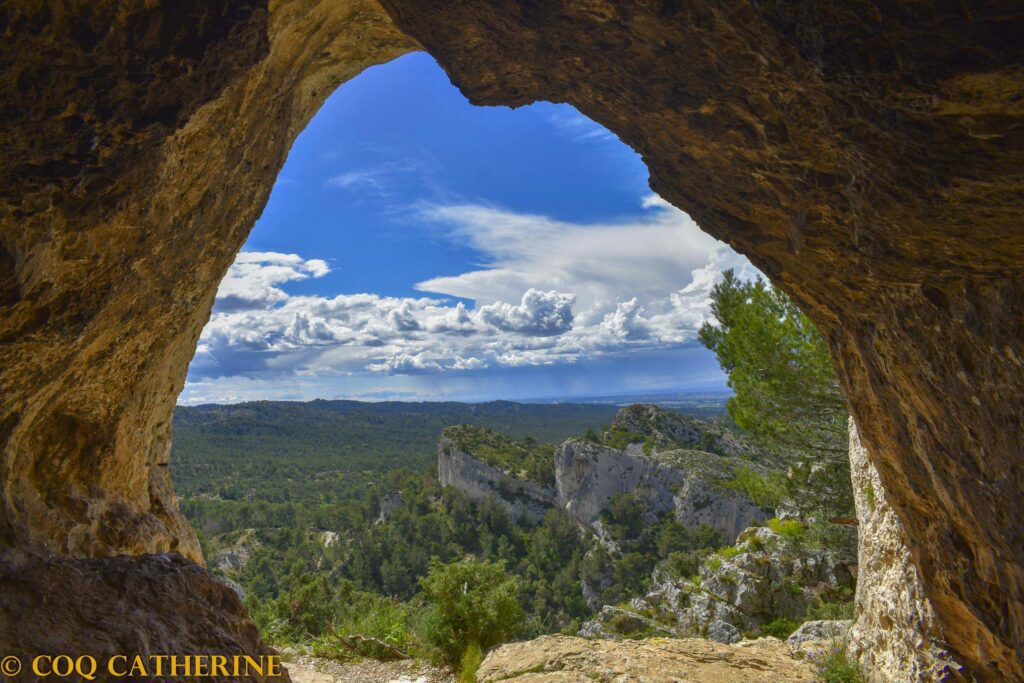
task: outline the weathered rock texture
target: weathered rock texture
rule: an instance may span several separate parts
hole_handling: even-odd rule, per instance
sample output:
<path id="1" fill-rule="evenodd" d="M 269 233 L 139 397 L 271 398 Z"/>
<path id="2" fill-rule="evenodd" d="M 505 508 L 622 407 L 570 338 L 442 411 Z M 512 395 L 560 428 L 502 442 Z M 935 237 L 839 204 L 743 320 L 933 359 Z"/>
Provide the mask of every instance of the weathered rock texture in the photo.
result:
<path id="1" fill-rule="evenodd" d="M 953 659 L 944 643 L 941 623 L 925 593 L 919 574 L 912 561 L 904 528 L 890 505 L 877 472 L 868 460 L 867 453 L 859 439 L 855 423 L 850 420 L 850 463 L 858 522 L 858 578 L 856 592 L 856 619 L 850 634 L 849 651 L 858 659 L 870 683 L 887 683 L 897 681 L 963 680 L 960 665 Z"/>
<path id="2" fill-rule="evenodd" d="M 585 624 L 579 634 L 589 637 L 634 637 L 645 630 L 683 636 L 702 636 L 721 642 L 739 641 L 742 633 L 756 631 L 767 622 L 780 617 L 801 621 L 815 596 L 833 602 L 852 589 L 854 581 L 849 565 L 832 553 L 783 536 L 766 527 L 756 527 L 744 530 L 736 541 L 734 552 L 713 554 L 700 564 L 696 577 L 673 574 L 670 563 L 663 563 L 654 570 L 647 595 L 632 599 L 627 606 L 604 608 L 595 619 Z"/>
<path id="3" fill-rule="evenodd" d="M 447 437 L 442 437 L 438 446 L 438 472 L 440 485 L 455 487 L 476 502 L 491 500 L 502 506 L 512 518 L 525 517 L 536 521 L 542 519 L 547 510 L 559 504 L 554 488 L 514 477 L 507 473 L 482 461 L 460 449 L 456 443 Z"/>
<path id="4" fill-rule="evenodd" d="M 38 565 L 26 558 L 54 555 L 89 557 L 175 551 L 201 563 L 198 542 L 177 508 L 168 472 L 172 410 L 219 283 L 262 208 L 291 143 L 334 87 L 368 67 L 413 49 L 373 1 L 285 0 L 268 9 L 266 0 L 157 2 L 73 0 L 66 2 L 11 3 L 0 9 L 0 308 L 0 555 L 32 566 L 0 592 L 0 608 L 16 629 L 5 651 L 88 652 L 90 643 L 120 645 L 139 638 L 166 652 L 203 652 L 203 633 L 217 631 L 225 649 L 240 654 L 260 643 L 240 604 L 179 567 L 163 578 L 150 564 L 119 560 Z M 129 590 L 120 593 L 103 581 L 110 566 Z"/>
<path id="5" fill-rule="evenodd" d="M 1024 678 L 1024 283 L 1024 96 L 1024 17 L 1015 2 L 728 0 L 724 2 L 383 0 L 394 23 L 433 54 L 467 96 L 479 104 L 521 104 L 540 99 L 573 103 L 643 155 L 655 190 L 742 252 L 798 301 L 826 335 L 865 445 L 907 534 L 915 564 L 952 648 L 973 671 L 991 678 Z M 0 7 L 0 119 L 0 429 L 2 488 L 0 540 L 7 549 L 93 556 L 175 549 L 198 558 L 195 540 L 176 511 L 165 468 L 171 409 L 219 281 L 259 212 L 291 141 L 333 87 L 364 68 L 414 48 L 370 1 L 215 1 L 67 0 Z"/>
<path id="6" fill-rule="evenodd" d="M 811 667 L 795 659 L 783 641 L 768 638 L 728 645 L 701 639 L 672 639 L 660 638 L 620 641 L 598 641 L 562 636 L 545 636 L 535 640 L 504 645 L 490 652 L 478 671 L 477 677 L 480 682 L 514 681 L 518 683 L 588 683 L 594 681 L 642 681 L 646 683 L 762 683 L 766 680 L 789 683 L 815 680 Z"/>
<path id="7" fill-rule="evenodd" d="M 632 494 L 641 501 L 650 515 L 672 513 L 685 527 L 692 528 L 705 524 L 719 529 L 727 543 L 731 543 L 742 530 L 754 522 L 765 518 L 765 513 L 744 494 L 723 486 L 719 480 L 732 477 L 732 459 L 700 451 L 676 450 L 644 452 L 640 444 L 632 444 L 622 450 L 574 438 L 562 444 L 555 453 L 556 484 L 559 504 L 581 523 L 597 532 L 601 513 L 608 510 L 615 494 Z"/>
<path id="8" fill-rule="evenodd" d="M 172 410 L 218 284 L 262 208 L 292 141 L 333 88 L 370 65 L 386 61 L 412 48 L 374 2 L 283 1 L 269 11 L 265 2 L 85 2 L 21 3 L 0 9 L 0 33 L 4 34 L 0 166 L 0 455 L 0 538 L 7 549 L 86 556 L 175 551 L 201 562 L 194 534 L 179 514 L 167 470 Z"/>
<path id="9" fill-rule="evenodd" d="M 614 132 L 644 157 L 656 192 L 691 214 L 702 228 L 733 245 L 799 302 L 828 340 L 851 408 L 894 508 L 903 522 L 927 593 L 946 626 L 948 640 L 970 666 L 992 677 L 1024 677 L 1024 382 L 1024 41 L 1024 16 L 1014 3 L 789 2 L 785 0 L 710 2 L 587 1 L 497 2 L 382 0 L 398 26 L 425 46 L 473 103 L 518 105 L 541 99 L 570 103 Z"/>
<path id="10" fill-rule="evenodd" d="M 707 525 L 718 529 L 727 543 L 731 543 L 743 529 L 765 518 L 765 512 L 744 493 L 726 486 L 738 466 L 758 468 L 757 464 L 738 455 L 750 455 L 753 446 L 707 422 L 680 415 L 650 405 L 638 404 L 620 409 L 603 438 L 607 441 L 616 433 L 620 442 L 614 447 L 583 439 L 569 439 L 552 451 L 537 454 L 553 465 L 553 482 L 548 477 L 529 480 L 523 459 L 528 457 L 526 447 L 491 431 L 498 440 L 505 440 L 509 453 L 521 452 L 521 456 L 488 462 L 485 430 L 478 430 L 485 441 L 475 447 L 472 440 L 451 439 L 448 429 L 438 443 L 438 468 L 440 485 L 455 487 L 475 501 L 491 500 L 501 505 L 511 516 L 540 520 L 551 507 L 561 508 L 610 547 L 614 542 L 605 535 L 600 516 L 610 510 L 612 499 L 619 494 L 633 495 L 643 506 L 649 523 L 670 512 L 687 529 Z M 721 455 L 685 447 L 700 444 L 731 455 Z"/>
<path id="11" fill-rule="evenodd" d="M 0 564 L 0 651 L 20 657 L 25 674 L 16 680 L 38 680 L 28 673 L 30 657 L 41 654 L 93 655 L 100 664 L 97 680 L 105 680 L 106 660 L 113 655 L 201 654 L 230 656 L 273 654 L 264 644 L 235 592 L 205 569 L 175 554 L 141 556 L 91 559 L 59 558 Z M 245 680 L 288 682 L 287 673 L 282 677 L 251 676 Z M 203 679 L 227 683 L 238 679 L 218 677 Z"/>

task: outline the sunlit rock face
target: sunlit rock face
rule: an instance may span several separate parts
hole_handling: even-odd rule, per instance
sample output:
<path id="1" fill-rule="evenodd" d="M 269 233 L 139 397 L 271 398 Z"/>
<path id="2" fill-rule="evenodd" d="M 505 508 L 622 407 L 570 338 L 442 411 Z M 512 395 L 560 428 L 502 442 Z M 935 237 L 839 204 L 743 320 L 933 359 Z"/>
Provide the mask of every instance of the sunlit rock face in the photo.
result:
<path id="1" fill-rule="evenodd" d="M 983 678 L 1024 677 L 1024 331 L 1024 122 L 1022 17 L 1013 3 L 685 2 L 471 2 L 384 0 L 385 9 L 366 1 L 71 2 L 59 5 L 20 3 L 0 9 L 5 78 L 0 81 L 0 477 L 0 539 L 7 554 L 107 555 L 173 550 L 199 560 L 196 539 L 178 514 L 166 471 L 171 410 L 220 280 L 264 204 L 290 143 L 332 89 L 364 68 L 423 45 L 476 104 L 516 104 L 542 99 L 572 103 L 642 153 L 657 191 L 744 254 L 799 302 L 826 336 L 873 465 L 903 526 L 923 584 L 959 660 Z"/>
<path id="2" fill-rule="evenodd" d="M 849 653 L 860 661 L 870 683 L 886 683 L 890 681 L 949 681 L 966 680 L 959 665 L 946 649 L 941 623 L 924 589 L 908 548 L 905 530 L 890 504 L 877 472 L 868 460 L 867 452 L 859 440 L 856 424 L 850 420 L 850 462 L 858 524 L 858 568 L 856 592 L 856 618 L 849 636 Z"/>
<path id="3" fill-rule="evenodd" d="M 581 524 L 602 536 L 601 515 L 609 510 L 615 495 L 635 495 L 653 522 L 656 515 L 669 513 L 684 526 L 691 529 L 705 525 L 718 529 L 725 543 L 731 544 L 743 529 L 766 518 L 765 512 L 746 496 L 719 483 L 730 477 L 736 464 L 745 462 L 700 451 L 677 449 L 645 453 L 640 443 L 629 445 L 624 451 L 579 439 L 573 439 L 561 444 L 555 452 L 556 484 L 560 506 Z"/>
<path id="4" fill-rule="evenodd" d="M 463 450 L 453 441 L 443 436 L 438 445 L 438 481 L 442 487 L 454 487 L 475 502 L 491 501 L 500 506 L 514 519 L 526 518 L 536 522 L 541 521 L 549 509 L 558 505 L 554 487 L 543 485 L 511 475 L 477 458 Z"/>

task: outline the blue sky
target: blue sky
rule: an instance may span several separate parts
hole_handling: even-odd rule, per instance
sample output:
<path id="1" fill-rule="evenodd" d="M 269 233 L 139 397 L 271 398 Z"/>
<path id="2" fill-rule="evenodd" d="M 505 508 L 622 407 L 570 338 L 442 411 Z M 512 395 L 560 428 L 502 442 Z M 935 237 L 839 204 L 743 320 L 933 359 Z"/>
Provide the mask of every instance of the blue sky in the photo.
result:
<path id="1" fill-rule="evenodd" d="M 650 193 L 643 161 L 614 136 L 567 105 L 541 103 L 517 109 L 471 106 L 429 56 L 419 52 L 370 69 L 335 92 L 296 141 L 262 215 L 224 282 L 190 370 L 181 403 L 226 402 L 255 399 L 386 398 L 476 400 L 607 395 L 615 393 L 720 389 L 726 385 L 712 355 L 694 342 L 695 330 L 707 316 L 707 291 L 724 268 L 756 273 L 744 259 L 700 231 L 687 216 Z"/>

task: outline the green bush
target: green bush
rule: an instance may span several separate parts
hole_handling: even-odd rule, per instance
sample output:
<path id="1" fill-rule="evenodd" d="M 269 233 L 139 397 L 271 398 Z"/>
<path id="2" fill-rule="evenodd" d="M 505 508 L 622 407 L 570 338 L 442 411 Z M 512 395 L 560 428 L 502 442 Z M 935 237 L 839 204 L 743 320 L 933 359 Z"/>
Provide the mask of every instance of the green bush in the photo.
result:
<path id="1" fill-rule="evenodd" d="M 772 636 L 784 640 L 797 630 L 800 624 L 792 619 L 782 618 L 777 618 L 764 624 L 760 628 L 761 634 L 765 636 Z"/>
<path id="2" fill-rule="evenodd" d="M 677 551 L 669 554 L 667 558 L 662 562 L 661 567 L 673 577 L 690 577 L 697 574 L 701 561 L 706 555 L 706 551 L 693 551 L 687 552 Z"/>
<path id="3" fill-rule="evenodd" d="M 736 546 L 727 546 L 718 550 L 718 554 L 721 558 L 726 560 L 731 559 L 741 553 L 740 549 Z"/>
<path id="4" fill-rule="evenodd" d="M 786 494 L 786 475 L 781 472 L 772 472 L 766 475 L 746 466 L 741 465 L 734 468 L 733 479 L 724 483 L 727 487 L 745 494 L 757 505 L 763 508 L 775 508 L 779 506 Z"/>
<path id="5" fill-rule="evenodd" d="M 363 593 L 343 611 L 339 613 L 329 634 L 313 641 L 312 648 L 315 655 L 337 659 L 353 659 L 363 657 L 385 661 L 398 658 L 403 654 L 413 656 L 424 652 L 425 648 L 413 632 L 412 621 L 414 616 L 410 606 L 393 599 Z"/>
<path id="6" fill-rule="evenodd" d="M 824 652 L 811 656 L 807 659 L 814 667 L 817 679 L 823 683 L 864 683 L 864 678 L 856 661 L 847 655 L 845 642 L 833 641 L 832 646 Z"/>
<path id="7" fill-rule="evenodd" d="M 642 434 L 628 431 L 618 426 L 611 426 L 603 435 L 603 442 L 610 447 L 620 450 L 625 450 L 629 444 L 645 442 L 645 436 Z"/>
<path id="8" fill-rule="evenodd" d="M 723 543 L 722 533 L 714 527 L 704 524 L 694 529 L 688 528 L 674 519 L 670 518 L 663 522 L 657 537 L 657 552 L 663 557 L 667 557 L 677 552 L 687 552 L 720 547 Z"/>
<path id="9" fill-rule="evenodd" d="M 525 616 L 517 601 L 520 588 L 519 579 L 507 573 L 503 560 L 495 563 L 468 558 L 445 564 L 434 558 L 430 563 L 427 576 L 419 580 L 429 606 L 425 637 L 439 649 L 445 660 L 454 667 L 460 666 L 468 648 L 477 646 L 482 652 L 509 639 L 518 633 L 524 624 Z"/>
<path id="10" fill-rule="evenodd" d="M 808 607 L 805 617 L 807 621 L 822 620 L 850 620 L 854 619 L 855 613 L 855 605 L 853 600 L 839 602 L 827 601 L 816 596 Z"/>
<path id="11" fill-rule="evenodd" d="M 773 518 L 768 520 L 767 524 L 770 529 L 781 536 L 785 539 L 792 542 L 798 542 L 803 539 L 805 532 L 805 527 L 800 521 L 791 519 L 782 521 L 777 518 Z"/>

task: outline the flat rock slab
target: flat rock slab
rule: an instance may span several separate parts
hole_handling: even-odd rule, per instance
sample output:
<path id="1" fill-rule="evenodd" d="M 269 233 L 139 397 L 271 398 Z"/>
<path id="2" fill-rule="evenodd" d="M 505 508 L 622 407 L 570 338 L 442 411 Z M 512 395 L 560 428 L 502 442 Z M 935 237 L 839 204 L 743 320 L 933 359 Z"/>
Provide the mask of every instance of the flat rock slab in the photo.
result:
<path id="1" fill-rule="evenodd" d="M 592 640 L 563 636 L 545 636 L 535 640 L 504 645 L 488 654 L 478 673 L 479 682 L 515 681 L 519 683 L 637 682 L 761 683 L 768 681 L 779 683 L 814 681 L 813 671 L 809 665 L 794 658 L 783 640 L 764 638 L 728 645 L 701 639 Z"/>

